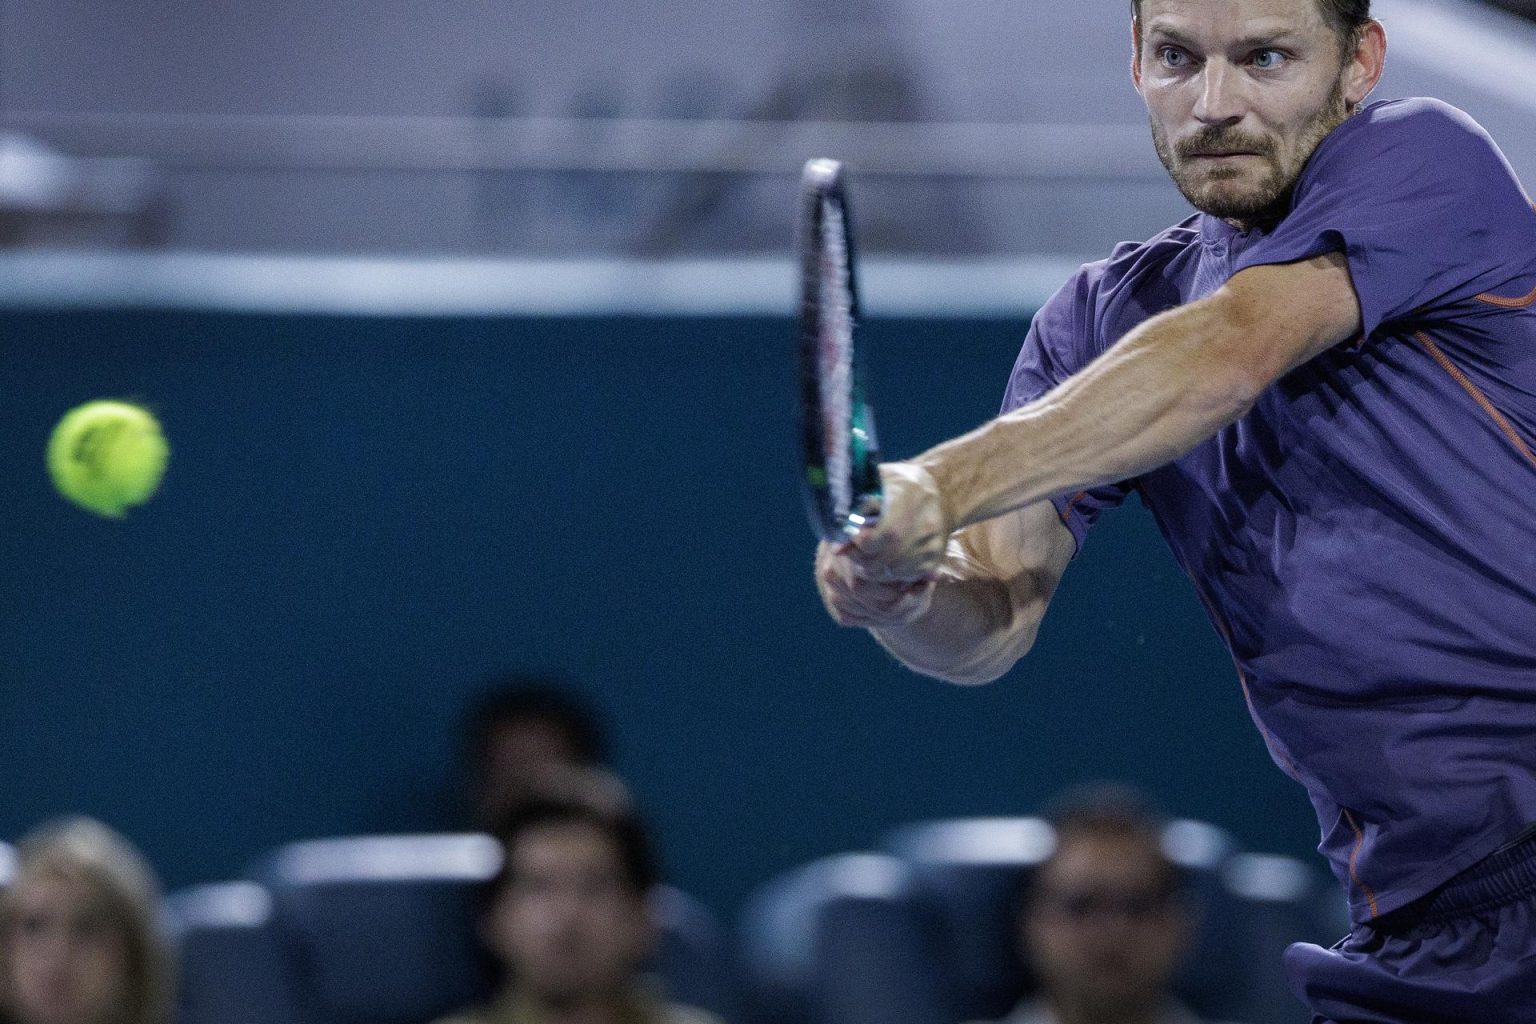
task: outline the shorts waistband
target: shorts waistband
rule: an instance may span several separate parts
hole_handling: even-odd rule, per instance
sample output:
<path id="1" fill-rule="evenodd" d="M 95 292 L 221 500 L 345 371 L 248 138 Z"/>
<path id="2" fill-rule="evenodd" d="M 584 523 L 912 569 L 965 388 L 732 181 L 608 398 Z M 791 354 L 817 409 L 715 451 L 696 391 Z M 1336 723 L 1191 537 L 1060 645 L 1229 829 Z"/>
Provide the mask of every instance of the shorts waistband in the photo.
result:
<path id="1" fill-rule="evenodd" d="M 1536 834 L 1528 834 L 1480 861 L 1452 879 L 1417 903 L 1402 909 L 1413 912 L 1405 924 L 1434 924 L 1505 905 L 1536 892 Z"/>

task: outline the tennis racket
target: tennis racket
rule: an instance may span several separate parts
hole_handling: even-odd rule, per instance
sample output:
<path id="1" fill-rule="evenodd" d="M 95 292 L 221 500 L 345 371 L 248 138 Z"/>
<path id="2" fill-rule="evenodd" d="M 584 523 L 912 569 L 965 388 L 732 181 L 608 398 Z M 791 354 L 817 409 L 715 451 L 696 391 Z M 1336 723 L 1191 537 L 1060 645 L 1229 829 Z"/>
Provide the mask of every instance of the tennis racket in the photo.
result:
<path id="1" fill-rule="evenodd" d="M 802 175 L 799 244 L 801 264 L 801 303 L 798 336 L 803 477 L 808 514 L 814 531 L 825 541 L 842 542 L 878 519 L 881 502 L 878 449 L 872 411 L 864 397 L 861 368 L 855 349 L 855 333 L 859 314 L 853 242 L 843 166 L 835 160 L 813 159 L 806 164 Z"/>

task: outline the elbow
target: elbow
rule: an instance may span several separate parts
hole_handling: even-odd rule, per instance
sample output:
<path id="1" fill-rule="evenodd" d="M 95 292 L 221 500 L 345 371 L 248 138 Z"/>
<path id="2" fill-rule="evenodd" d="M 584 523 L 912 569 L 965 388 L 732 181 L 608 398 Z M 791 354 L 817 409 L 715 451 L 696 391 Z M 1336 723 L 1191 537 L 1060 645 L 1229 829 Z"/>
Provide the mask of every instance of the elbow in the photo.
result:
<path id="1" fill-rule="evenodd" d="M 1250 410 L 1271 382 L 1260 373 L 1255 373 L 1240 365 L 1228 364 L 1199 384 L 1194 397 L 1198 431 L 1204 437 L 1238 420 Z"/>
<path id="2" fill-rule="evenodd" d="M 1038 622 L 1033 622 L 1007 636 L 1003 641 L 978 652 L 972 659 L 962 664 L 948 666 L 930 674 L 943 681 L 956 685 L 970 687 L 990 684 L 998 680 L 1016 665 L 1032 648 L 1037 634 Z"/>
<path id="3" fill-rule="evenodd" d="M 1208 338 L 1198 359 L 1191 368 L 1177 409 L 1191 436 L 1201 440 L 1236 420 L 1249 411 L 1274 380 L 1268 369 L 1253 358 L 1253 353 L 1227 339 Z"/>
<path id="4" fill-rule="evenodd" d="M 960 671 L 946 671 L 933 674 L 936 679 L 955 685 L 965 687 L 974 687 L 990 684 L 1001 678 L 1015 662 L 1010 662 L 984 668 L 976 668 Z"/>

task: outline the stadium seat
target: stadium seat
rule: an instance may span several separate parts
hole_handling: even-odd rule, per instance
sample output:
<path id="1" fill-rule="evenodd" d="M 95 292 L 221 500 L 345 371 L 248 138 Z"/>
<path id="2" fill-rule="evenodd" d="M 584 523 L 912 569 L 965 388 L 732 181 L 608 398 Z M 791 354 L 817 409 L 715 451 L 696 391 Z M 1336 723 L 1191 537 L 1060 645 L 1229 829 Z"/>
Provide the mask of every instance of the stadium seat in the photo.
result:
<path id="1" fill-rule="evenodd" d="M 1329 946 L 1349 929 L 1343 897 L 1331 877 L 1325 877 L 1294 858 L 1239 852 L 1222 866 L 1221 875 L 1225 887 L 1235 900 L 1247 958 L 1245 966 L 1245 1000 L 1231 1009 L 1230 1016 L 1250 1024 L 1288 1024 L 1309 1021 L 1309 1015 L 1288 993 L 1282 959 L 1283 950 L 1293 942 L 1304 941 Z"/>
<path id="2" fill-rule="evenodd" d="M 309 841 L 284 846 L 258 863 L 251 874 L 272 893 L 274 918 L 285 948 L 298 1005 L 312 1006 L 324 1024 L 365 1021 L 374 1024 L 418 1024 L 485 997 L 491 980 L 475 939 L 476 890 L 496 872 L 501 854 L 495 840 L 480 834 L 423 836 L 377 836 Z"/>
<path id="3" fill-rule="evenodd" d="M 650 970 L 662 982 L 670 999 L 709 1010 L 728 1022 L 740 1021 L 741 1010 L 737 990 L 737 972 L 728 936 L 714 914 L 692 897 L 677 888 L 662 885 L 652 893 L 652 909 L 660 931 L 659 945 Z"/>
<path id="4" fill-rule="evenodd" d="M 178 983 L 175 1024 L 305 1024 L 313 1016 L 297 1003 L 288 963 L 273 920 L 271 896 L 263 886 L 246 880 L 196 886 L 170 894 L 165 901 L 162 924 L 178 955 Z"/>
<path id="5" fill-rule="evenodd" d="M 490 996 L 495 973 L 476 936 L 481 887 L 499 870 L 501 853 L 492 837 L 476 834 L 336 838 L 288 844 L 258 862 L 250 874 L 271 893 L 273 924 L 282 945 L 292 1004 L 306 1024 L 420 1024 Z M 705 908 L 679 890 L 663 887 L 653 894 L 662 935 L 655 968 L 674 997 L 725 1015 L 733 1008 L 722 930 Z"/>
<path id="6" fill-rule="evenodd" d="M 1034 869 L 1048 857 L 1055 842 L 1049 824 L 1038 818 L 981 818 L 919 823 L 894 831 L 881 846 L 903 861 L 910 871 L 908 894 L 932 933 L 934 985 L 945 995 L 951 1021 L 1002 1018 L 1031 985 L 1019 957 L 1014 916 L 1018 892 Z M 1279 954 L 1290 941 L 1315 940 L 1322 927 L 1316 917 L 1315 875 L 1293 859 L 1239 853 L 1227 833 L 1201 821 L 1179 820 L 1166 827 L 1162 842 L 1168 857 L 1188 872 L 1198 920 L 1194 946 L 1175 984 L 1180 995 L 1206 1016 L 1255 1024 L 1291 1024 L 1307 1017 L 1285 987 Z"/>
<path id="7" fill-rule="evenodd" d="M 854 853 L 834 856 L 807 864 L 767 883 L 750 898 L 742 914 L 742 952 L 753 1021 L 766 1024 L 954 1024 L 941 993 L 934 986 L 932 954 L 910 893 L 910 871 L 902 861 L 888 855 Z"/>
<path id="8" fill-rule="evenodd" d="M 1038 818 L 976 818 L 913 824 L 888 834 L 881 846 L 907 864 L 912 876 L 911 895 L 929 929 L 936 954 L 931 968 L 950 1008 L 950 1021 L 1003 1018 L 1028 985 L 1019 961 L 1014 912 L 1017 892 L 1026 875 L 1048 857 L 1055 843 L 1050 826 Z"/>

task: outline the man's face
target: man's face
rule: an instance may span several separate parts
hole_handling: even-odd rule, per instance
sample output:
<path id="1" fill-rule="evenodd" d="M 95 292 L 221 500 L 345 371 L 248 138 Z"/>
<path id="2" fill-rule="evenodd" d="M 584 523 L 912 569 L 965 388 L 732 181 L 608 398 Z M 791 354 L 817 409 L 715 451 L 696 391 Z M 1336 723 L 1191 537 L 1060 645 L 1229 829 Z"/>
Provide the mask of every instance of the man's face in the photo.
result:
<path id="1" fill-rule="evenodd" d="M 491 946 L 523 988 L 542 1000 L 554 1003 L 610 998 L 626 987 L 650 950 L 653 934 L 644 896 L 629 888 L 615 844 L 605 831 L 588 823 L 572 822 L 537 826 L 522 834 L 509 851 L 512 875 L 492 909 L 486 927 Z"/>
<path id="2" fill-rule="evenodd" d="M 1153 838 L 1085 833 L 1063 835 L 1059 849 L 1041 870 L 1021 922 L 1024 949 L 1049 999 L 1110 1017 L 1156 1008 L 1166 996 L 1168 985 L 1186 945 L 1189 928 L 1185 906 L 1170 892 L 1168 868 Z"/>
<path id="3" fill-rule="evenodd" d="M 85 879 L 48 870 L 24 873 L 16 882 L 12 895 L 14 912 L 8 937 L 10 982 L 16 1017 L 24 1024 L 104 1024 L 122 1016 L 128 988 L 128 953 L 126 937 L 92 884 Z"/>
<path id="4" fill-rule="evenodd" d="M 1246 225 L 1278 217 L 1304 164 L 1318 144 L 1364 96 L 1335 31 L 1327 24 L 1316 0 L 1143 0 L 1133 77 L 1148 109 L 1155 149 L 1179 189 L 1197 210 Z"/>

